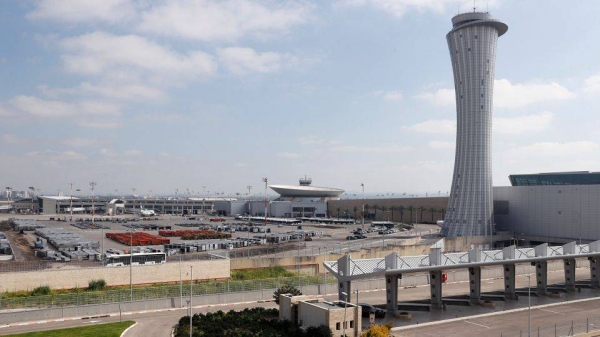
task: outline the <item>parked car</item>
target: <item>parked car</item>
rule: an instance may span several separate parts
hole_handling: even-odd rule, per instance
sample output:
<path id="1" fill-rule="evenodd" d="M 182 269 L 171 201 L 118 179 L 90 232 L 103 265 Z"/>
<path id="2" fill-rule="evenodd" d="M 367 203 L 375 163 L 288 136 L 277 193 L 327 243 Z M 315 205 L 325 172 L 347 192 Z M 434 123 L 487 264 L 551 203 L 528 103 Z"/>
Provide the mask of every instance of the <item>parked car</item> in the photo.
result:
<path id="1" fill-rule="evenodd" d="M 354 238 L 359 239 L 365 239 L 368 237 L 362 234 L 358 234 L 354 236 L 356 237 Z"/>
<path id="2" fill-rule="evenodd" d="M 373 306 L 365 303 L 359 303 L 362 309 L 362 317 L 369 317 L 369 316 L 371 312 L 375 313 L 375 317 L 378 318 L 385 318 L 386 312 L 386 310 L 379 308 Z"/>
<path id="3" fill-rule="evenodd" d="M 356 240 L 356 237 L 354 236 L 348 236 L 347 235 L 346 240 Z"/>

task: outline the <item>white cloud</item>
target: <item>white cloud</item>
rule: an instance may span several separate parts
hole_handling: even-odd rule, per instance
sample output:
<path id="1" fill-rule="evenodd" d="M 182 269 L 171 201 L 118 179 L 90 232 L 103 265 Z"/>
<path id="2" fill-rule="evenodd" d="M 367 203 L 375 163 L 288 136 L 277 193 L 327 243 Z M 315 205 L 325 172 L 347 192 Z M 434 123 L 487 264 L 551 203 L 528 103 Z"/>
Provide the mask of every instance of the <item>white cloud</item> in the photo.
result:
<path id="1" fill-rule="evenodd" d="M 141 157 L 144 153 L 143 151 L 137 150 L 128 150 L 121 152 L 116 151 L 112 149 L 107 148 L 103 148 L 98 152 L 103 155 L 107 157 Z"/>
<path id="2" fill-rule="evenodd" d="M 235 163 L 233 166 L 233 167 L 238 168 L 245 168 L 249 166 L 247 163 Z"/>
<path id="3" fill-rule="evenodd" d="M 323 138 L 316 136 L 312 135 L 308 135 L 310 136 L 300 137 L 298 140 L 299 143 L 305 145 L 313 145 L 320 144 L 324 143 L 325 140 Z"/>
<path id="4" fill-rule="evenodd" d="M 215 73 L 216 65 L 212 56 L 201 51 L 191 51 L 186 54 L 181 54 L 153 42 L 143 37 L 132 35 L 115 36 L 104 32 L 96 32 L 75 37 L 64 39 L 59 43 L 68 53 L 61 56 L 67 70 L 74 73 L 99 75 L 106 71 L 132 68 L 144 71 L 148 71 L 165 76 L 187 76 L 191 77 L 202 76 L 209 76 Z"/>
<path id="5" fill-rule="evenodd" d="M 575 93 L 555 82 L 545 83 L 512 84 L 508 79 L 500 79 L 494 81 L 494 106 L 500 108 L 516 108 L 549 101 L 570 99 L 576 97 Z M 455 105 L 455 93 L 454 89 L 443 88 L 433 92 L 422 93 L 414 97 L 425 100 L 436 106 L 447 107 Z"/>
<path id="6" fill-rule="evenodd" d="M 455 105 L 455 91 L 452 89 L 447 89 L 443 88 L 431 93 L 422 93 L 414 97 L 424 100 L 436 106 L 444 107 L 453 106 Z"/>
<path id="7" fill-rule="evenodd" d="M 10 134 L 5 134 L 0 137 L 0 143 L 11 144 L 17 144 L 26 142 L 27 140 L 14 134 L 8 133 Z"/>
<path id="8" fill-rule="evenodd" d="M 85 159 L 86 156 L 77 152 L 73 151 L 65 151 L 61 152 L 57 151 L 46 150 L 44 151 L 34 151 L 25 153 L 25 157 L 37 158 L 41 158 L 46 160 L 55 161 L 80 160 Z"/>
<path id="9" fill-rule="evenodd" d="M 161 100 L 165 98 L 165 93 L 160 89 L 150 86 L 134 83 L 123 84 L 117 83 L 103 83 L 99 85 L 87 82 L 83 82 L 78 87 L 64 88 L 50 88 L 44 85 L 37 87 L 41 92 L 48 97 L 55 98 L 64 95 L 98 95 L 107 98 L 121 100 L 139 100 L 143 101 L 154 100 Z"/>
<path id="10" fill-rule="evenodd" d="M 422 12 L 431 11 L 438 13 L 443 13 L 446 8 L 450 8 L 455 11 L 457 4 L 463 12 L 472 8 L 474 3 L 470 0 L 387 0 L 339 0 L 333 5 L 336 7 L 356 7 L 369 6 L 388 13 L 396 17 L 400 18 L 410 11 Z M 486 5 L 490 7 L 496 7 L 499 0 L 487 0 Z"/>
<path id="11" fill-rule="evenodd" d="M 378 90 L 379 91 L 374 91 L 369 93 L 370 96 L 375 97 L 380 97 L 388 101 L 399 101 L 403 99 L 403 95 L 401 91 L 397 90 L 388 91 Z"/>
<path id="12" fill-rule="evenodd" d="M 305 23 L 309 18 L 314 6 L 306 2 L 279 1 L 275 2 L 259 2 L 244 0 L 230 0 L 218 1 L 198 0 L 196 1 L 168 1 L 149 9 L 142 14 L 142 20 L 137 29 L 143 31 L 168 36 L 207 41 L 226 40 L 235 40 L 248 35 L 255 36 L 262 36 L 277 35 L 285 33 L 293 26 Z"/>
<path id="13" fill-rule="evenodd" d="M 514 135 L 519 134 L 524 134 L 537 133 L 548 129 L 554 119 L 554 115 L 550 112 L 541 112 L 537 114 L 515 117 L 495 117 L 493 120 L 493 131 L 502 134 L 510 134 Z"/>
<path id="14" fill-rule="evenodd" d="M 495 81 L 494 86 L 494 106 L 502 108 L 515 108 L 529 105 L 541 102 L 570 99 L 576 97 L 575 93 L 570 91 L 556 82 L 552 82 L 548 84 L 538 83 L 516 84 L 511 84 L 509 80 L 505 79 L 500 79 Z"/>
<path id="15" fill-rule="evenodd" d="M 100 139 L 92 138 L 66 138 L 68 139 L 64 139 L 60 140 L 60 143 L 67 146 L 72 147 L 91 147 L 97 145 L 101 143 Z"/>
<path id="16" fill-rule="evenodd" d="M 429 143 L 429 147 L 433 149 L 453 149 L 455 148 L 455 144 L 454 142 L 442 141 L 430 141 Z"/>
<path id="17" fill-rule="evenodd" d="M 122 127 L 123 125 L 120 119 L 111 118 L 111 120 L 101 119 L 84 119 L 77 121 L 77 125 L 84 127 L 92 128 L 107 129 L 114 129 Z"/>
<path id="18" fill-rule="evenodd" d="M 260 53 L 251 48 L 239 47 L 230 47 L 218 49 L 217 54 L 220 63 L 224 65 L 229 71 L 235 74 L 243 74 L 252 72 L 265 73 L 275 72 L 281 69 L 284 65 L 289 66 L 299 62 L 297 58 L 288 54 L 282 54 L 274 52 L 264 52 Z"/>
<path id="19" fill-rule="evenodd" d="M 600 73 L 598 73 L 594 75 L 589 77 L 584 80 L 584 86 L 583 90 L 585 93 L 592 94 L 596 94 L 600 93 Z"/>
<path id="20" fill-rule="evenodd" d="M 81 23 L 88 24 L 92 22 L 101 22 L 113 24 L 132 19 L 136 15 L 135 8 L 132 1 L 128 0 L 38 0 L 36 3 L 36 8 L 26 16 L 32 20 L 42 19 L 70 23 Z"/>
<path id="21" fill-rule="evenodd" d="M 526 146 L 516 148 L 510 151 L 527 157 L 531 156 L 548 157 L 561 157 L 565 156 L 576 157 L 583 155 L 597 155 L 597 152 L 600 147 L 598 143 L 590 141 L 578 141 L 574 142 L 568 142 L 564 143 L 552 142 L 541 142 Z"/>
<path id="22" fill-rule="evenodd" d="M 276 157 L 288 159 L 296 159 L 301 157 L 301 155 L 297 153 L 287 152 L 283 152 L 275 154 Z"/>
<path id="23" fill-rule="evenodd" d="M 346 153 L 352 153 L 375 154 L 403 153 L 405 153 L 413 149 L 408 146 L 402 146 L 394 144 L 388 144 L 390 145 L 368 146 L 358 146 L 352 145 L 334 146 L 329 149 L 331 152 Z"/>
<path id="24" fill-rule="evenodd" d="M 436 134 L 447 135 L 451 135 L 456 133 L 456 122 L 453 120 L 430 120 L 410 126 L 403 127 L 404 130 L 408 130 L 417 132 L 421 133 Z"/>
<path id="25" fill-rule="evenodd" d="M 105 115 L 116 116 L 120 115 L 120 107 L 116 105 L 101 102 L 91 101 L 83 101 L 75 103 L 71 103 L 53 100 L 45 100 L 30 96 L 26 96 L 20 95 L 9 101 L 14 107 L 22 112 L 38 117 L 64 117 L 75 116 L 98 115 Z"/>

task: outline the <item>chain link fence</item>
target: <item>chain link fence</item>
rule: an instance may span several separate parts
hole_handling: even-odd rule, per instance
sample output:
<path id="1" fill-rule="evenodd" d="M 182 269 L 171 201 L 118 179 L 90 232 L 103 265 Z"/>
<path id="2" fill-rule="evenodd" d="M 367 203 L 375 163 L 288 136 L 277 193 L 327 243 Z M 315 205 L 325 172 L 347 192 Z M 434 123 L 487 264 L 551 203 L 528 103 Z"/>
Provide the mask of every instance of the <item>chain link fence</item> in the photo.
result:
<path id="1" fill-rule="evenodd" d="M 536 337 L 548 337 L 571 336 L 583 335 L 594 332 L 593 336 L 600 335 L 600 317 L 592 317 L 590 318 L 585 318 L 557 323 L 553 325 L 537 326 L 533 324 L 530 329 L 526 327 L 518 331 L 512 331 L 500 334 L 501 337 L 529 337 L 527 336 Z M 532 333 L 529 336 L 529 331 Z"/>
<path id="2" fill-rule="evenodd" d="M 119 289 L 103 291 L 83 291 L 76 293 L 4 298 L 0 298 L 0 310 L 11 309 L 62 307 L 125 302 L 158 299 L 176 298 L 190 296 L 190 283 L 189 281 L 176 284 L 149 286 Z M 303 275 L 291 277 L 282 277 L 270 279 L 250 280 L 196 281 L 192 285 L 193 296 L 247 292 L 273 289 L 273 291 L 283 285 L 292 285 L 300 287 L 314 285 L 337 284 L 336 278 L 330 275 Z"/>

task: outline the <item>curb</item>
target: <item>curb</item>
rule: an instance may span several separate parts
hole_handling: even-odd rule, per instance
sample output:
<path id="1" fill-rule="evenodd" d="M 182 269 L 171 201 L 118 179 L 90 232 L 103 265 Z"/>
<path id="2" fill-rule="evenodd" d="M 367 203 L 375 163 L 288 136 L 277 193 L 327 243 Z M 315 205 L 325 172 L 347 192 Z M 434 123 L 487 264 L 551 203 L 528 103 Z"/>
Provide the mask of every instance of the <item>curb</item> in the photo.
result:
<path id="1" fill-rule="evenodd" d="M 401 327 L 396 327 L 391 329 L 390 331 L 401 331 L 430 326 L 460 321 L 463 321 L 467 319 L 473 319 L 500 315 L 510 313 L 520 312 L 529 310 L 528 307 L 521 308 L 508 310 L 476 315 L 468 316 L 437 321 L 417 324 L 409 325 Z M 536 306 L 531 307 L 532 310 L 563 305 L 568 304 L 578 303 L 592 301 L 596 300 L 600 300 L 597 296 L 593 298 L 588 298 L 563 302 L 547 304 Z"/>
<path id="2" fill-rule="evenodd" d="M 121 333 L 120 337 L 124 337 L 127 332 L 132 328 L 138 324 L 136 321 L 134 324 L 130 326 Z"/>

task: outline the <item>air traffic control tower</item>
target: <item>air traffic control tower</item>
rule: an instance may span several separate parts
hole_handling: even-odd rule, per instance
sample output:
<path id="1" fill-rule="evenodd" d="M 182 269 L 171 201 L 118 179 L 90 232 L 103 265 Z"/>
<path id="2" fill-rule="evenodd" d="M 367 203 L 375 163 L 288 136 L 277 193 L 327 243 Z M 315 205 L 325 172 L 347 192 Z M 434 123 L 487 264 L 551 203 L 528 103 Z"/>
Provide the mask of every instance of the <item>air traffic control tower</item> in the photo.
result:
<path id="1" fill-rule="evenodd" d="M 471 12 L 457 15 L 452 18 L 453 29 L 446 35 L 453 69 L 457 115 L 457 129 L 455 163 L 449 202 L 441 234 L 451 237 L 462 236 L 487 236 L 492 234 L 494 225 L 493 214 L 492 169 L 492 119 L 494 72 L 498 37 L 502 35 L 509 29 L 505 23 L 493 19 L 489 13 Z"/>

